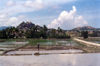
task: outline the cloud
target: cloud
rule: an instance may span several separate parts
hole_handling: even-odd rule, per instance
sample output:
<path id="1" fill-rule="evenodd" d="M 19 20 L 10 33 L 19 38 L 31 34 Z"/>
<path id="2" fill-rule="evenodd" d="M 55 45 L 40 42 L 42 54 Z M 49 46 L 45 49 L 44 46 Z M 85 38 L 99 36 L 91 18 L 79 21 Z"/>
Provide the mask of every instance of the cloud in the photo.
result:
<path id="1" fill-rule="evenodd" d="M 62 3 L 67 3 L 75 1 L 76 0 L 6 0 L 8 1 L 5 0 L 4 3 L 0 4 L 1 7 L 2 5 L 2 8 L 0 8 L 0 26 L 6 26 L 11 25 L 15 26 L 19 24 L 21 20 L 22 21 L 27 18 L 24 17 L 19 16 L 22 14 L 26 14 L 30 12 L 39 11 L 39 10 L 54 6 L 64 4 Z M 6 6 L 5 4 L 6 1 Z M 27 17 L 28 19 L 28 16 Z"/>
<path id="2" fill-rule="evenodd" d="M 0 19 L 5 18 L 7 16 L 4 14 L 0 14 Z"/>
<path id="3" fill-rule="evenodd" d="M 0 9 L 0 13 L 3 13 L 11 15 L 15 15 L 19 13 L 24 13 L 36 11 L 41 9 L 50 7 L 58 5 L 65 3 L 67 3 L 75 1 L 76 0 L 61 0 L 63 1 L 59 0 L 15 0 L 17 1 L 13 0 L 8 0 L 6 4 L 7 6 L 11 6 L 10 7 L 2 6 L 4 7 L 1 11 Z"/>
<path id="4" fill-rule="evenodd" d="M 77 11 L 75 6 L 71 7 L 74 9 L 70 10 L 70 12 L 66 11 L 62 11 L 58 18 L 53 20 L 48 26 L 50 28 L 56 28 L 60 27 L 64 29 L 72 29 L 76 27 L 84 26 L 88 24 L 89 23 L 85 20 L 84 19 L 82 16 L 78 15 L 77 16 Z"/>
<path id="5" fill-rule="evenodd" d="M 34 0 L 36 1 L 27 0 L 24 5 L 28 7 L 35 8 L 36 9 L 40 9 L 44 7 L 44 4 L 42 0 Z"/>
<path id="6" fill-rule="evenodd" d="M 71 2 L 75 2 L 77 0 L 41 0 L 43 1 L 48 5 L 55 5 L 67 3 Z"/>
<path id="7" fill-rule="evenodd" d="M 12 6 L 16 4 L 11 0 L 10 0 L 7 2 L 7 6 Z"/>
<path id="8" fill-rule="evenodd" d="M 0 13 L 8 14 L 10 16 L 15 15 L 20 13 L 24 13 L 36 11 L 41 9 L 44 8 L 44 4 L 42 0 L 29 0 L 19 1 L 9 0 L 9 2 L 8 0 L 6 4 L 7 6 L 8 7 L 5 6 L 1 11 L 0 9 Z"/>
<path id="9" fill-rule="evenodd" d="M 21 16 L 13 17 L 5 16 L 4 13 L 1 17 L 0 15 L 0 26 L 16 26 L 21 23 L 21 22 L 25 20 L 25 16 L 19 15 Z"/>

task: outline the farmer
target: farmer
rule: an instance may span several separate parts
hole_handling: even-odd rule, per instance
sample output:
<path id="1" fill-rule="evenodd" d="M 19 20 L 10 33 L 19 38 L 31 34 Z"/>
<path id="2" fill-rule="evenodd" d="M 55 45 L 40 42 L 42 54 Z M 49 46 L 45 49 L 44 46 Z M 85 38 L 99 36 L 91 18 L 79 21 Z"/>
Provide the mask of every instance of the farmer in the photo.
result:
<path id="1" fill-rule="evenodd" d="M 39 51 L 40 45 L 41 44 L 37 44 L 38 51 Z"/>

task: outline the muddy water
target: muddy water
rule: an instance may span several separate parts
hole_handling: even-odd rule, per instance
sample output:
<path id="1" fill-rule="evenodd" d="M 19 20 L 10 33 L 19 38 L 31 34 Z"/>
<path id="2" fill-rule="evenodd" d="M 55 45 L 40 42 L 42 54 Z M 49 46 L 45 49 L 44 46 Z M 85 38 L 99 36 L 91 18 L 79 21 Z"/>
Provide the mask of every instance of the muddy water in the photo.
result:
<path id="1" fill-rule="evenodd" d="M 70 49 L 68 50 L 47 50 L 39 51 L 39 52 L 39 53 L 43 55 L 44 53 L 44 55 L 47 54 L 69 54 L 73 53 L 71 54 L 78 53 L 82 53 L 83 51 L 82 50 Z M 9 52 L 5 55 L 35 55 L 33 54 L 38 52 L 38 51 L 10 51 L 12 52 Z"/>
<path id="2" fill-rule="evenodd" d="M 62 40 L 57 40 L 53 42 L 52 41 L 44 42 L 40 42 L 37 44 L 44 45 L 58 45 L 67 46 L 71 46 L 69 45 L 73 46 L 77 46 L 78 44 L 74 41 L 70 40 L 72 41 Z"/>
<path id="3" fill-rule="evenodd" d="M 9 55 L 7 56 L 0 56 L 0 66 L 100 66 L 100 53 L 88 53 L 86 54 L 81 52 L 83 52 L 82 50 L 70 49 L 68 50 L 53 50 L 45 51 L 47 50 L 43 51 L 39 51 L 41 53 L 39 54 L 44 53 L 50 53 L 46 55 L 45 54 L 39 55 L 37 56 L 33 54 L 37 52 L 37 51 L 22 51 L 18 50 L 20 51 L 14 51 L 6 53 Z M 66 41 L 60 41 L 56 42 L 56 44 L 60 44 L 68 46 L 70 45 L 74 46 L 77 46 L 78 44 L 73 41 L 72 42 Z M 23 54 L 19 56 L 14 55 L 16 56 L 9 56 L 12 54 Z M 47 44 L 50 45 L 48 44 L 53 44 L 51 41 L 51 43 L 49 42 L 45 44 Z M 73 54 L 74 53 L 79 53 L 77 54 Z M 40 44 L 44 44 L 46 43 L 42 43 Z M 71 53 L 72 53 L 72 54 L 68 54 Z M 25 54 L 27 55 L 24 55 Z M 29 54 L 31 55 L 28 55 Z"/>
<path id="4" fill-rule="evenodd" d="M 100 44 L 100 41 L 89 41 L 92 42 Z"/>
<path id="5" fill-rule="evenodd" d="M 18 42 L 13 41 L 9 42 L 0 42 L 0 45 L 15 45 L 18 44 L 16 45 L 21 44 L 27 44 L 29 42 Z"/>
<path id="6" fill-rule="evenodd" d="M 56 50 L 44 50 L 46 51 L 40 50 L 39 53 L 42 54 L 62 54 L 75 53 L 83 53 L 83 51 L 78 49 L 73 49 L 61 50 L 63 49 L 58 50 L 54 49 Z M 56 40 L 55 42 L 50 41 L 52 42 L 48 41 L 49 42 L 41 42 L 38 44 L 43 45 L 48 45 L 49 48 L 51 45 L 55 45 L 68 46 L 77 46 L 78 44 L 76 42 L 72 41 L 60 40 L 61 41 Z M 38 51 L 33 51 L 35 50 L 31 51 L 33 50 L 29 51 L 31 50 L 28 51 L 24 51 L 26 50 L 22 51 L 18 50 L 20 51 L 12 51 L 7 53 L 6 55 L 17 55 L 15 54 L 20 55 L 31 55 L 37 52 Z"/>
<path id="7" fill-rule="evenodd" d="M 47 55 L 33 56 L 35 55 L 29 56 L 1 56 L 0 59 L 0 66 L 100 66 L 100 52 L 99 54 L 93 53 L 91 54 L 61 54 Z"/>
<path id="8" fill-rule="evenodd" d="M 5 51 L 10 50 L 12 50 L 18 47 L 20 47 L 28 43 L 29 42 L 18 42 L 13 41 L 9 42 L 0 42 L 0 55 L 2 55 Z"/>
<path id="9" fill-rule="evenodd" d="M 16 42 L 12 41 L 14 42 L 0 42 L 0 50 L 8 50 L 13 49 L 17 47 L 19 47 L 28 43 L 29 42 Z"/>

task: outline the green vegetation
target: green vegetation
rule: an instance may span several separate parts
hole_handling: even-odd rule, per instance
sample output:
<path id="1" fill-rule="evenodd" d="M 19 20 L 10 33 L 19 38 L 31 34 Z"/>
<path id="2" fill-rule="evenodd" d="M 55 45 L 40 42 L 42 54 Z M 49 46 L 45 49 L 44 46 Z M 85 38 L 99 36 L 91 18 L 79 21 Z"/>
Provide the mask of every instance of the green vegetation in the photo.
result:
<path id="1" fill-rule="evenodd" d="M 88 31 L 82 31 L 82 33 L 81 33 L 84 39 L 87 39 L 88 37 Z"/>
<path id="2" fill-rule="evenodd" d="M 54 40 L 50 40 L 44 39 L 30 39 L 28 40 L 30 45 L 37 45 L 38 43 L 45 42 L 54 42 Z"/>
<path id="3" fill-rule="evenodd" d="M 40 39 L 40 38 L 44 39 L 53 38 L 62 39 L 66 38 L 70 39 L 71 37 L 70 36 L 66 34 L 66 32 L 59 27 L 57 28 L 59 29 L 49 29 L 45 26 L 47 25 L 45 25 L 42 27 L 38 25 L 35 25 L 29 22 L 25 23 L 24 22 L 17 27 L 10 27 L 0 31 L 0 39 L 11 39 L 24 38 L 35 38 L 36 40 L 36 38 Z"/>
<path id="4" fill-rule="evenodd" d="M 45 44 L 47 42 L 48 43 L 49 42 L 55 44 L 57 44 L 54 42 L 58 41 L 62 41 L 60 40 L 67 41 L 73 41 L 70 39 L 0 39 L 1 41 L 6 42 L 10 42 L 14 41 L 19 42 L 27 42 L 25 41 L 30 42 L 28 44 L 33 46 L 39 44 L 37 43 L 41 43 Z"/>
<path id="5" fill-rule="evenodd" d="M 16 41 L 17 42 L 24 42 L 28 41 L 30 45 L 37 45 L 37 43 L 46 42 L 54 42 L 55 40 L 43 39 L 0 39 L 1 41 L 6 42 Z"/>

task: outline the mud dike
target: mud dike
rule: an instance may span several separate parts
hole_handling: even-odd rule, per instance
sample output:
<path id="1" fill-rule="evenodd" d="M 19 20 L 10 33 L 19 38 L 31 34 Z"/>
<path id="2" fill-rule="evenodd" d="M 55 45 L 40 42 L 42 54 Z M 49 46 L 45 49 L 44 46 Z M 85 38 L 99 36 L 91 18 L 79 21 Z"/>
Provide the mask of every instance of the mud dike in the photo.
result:
<path id="1" fill-rule="evenodd" d="M 73 40 L 77 42 L 81 45 L 82 45 L 82 49 L 89 53 L 100 53 L 100 44 L 87 41 L 75 38 Z"/>

